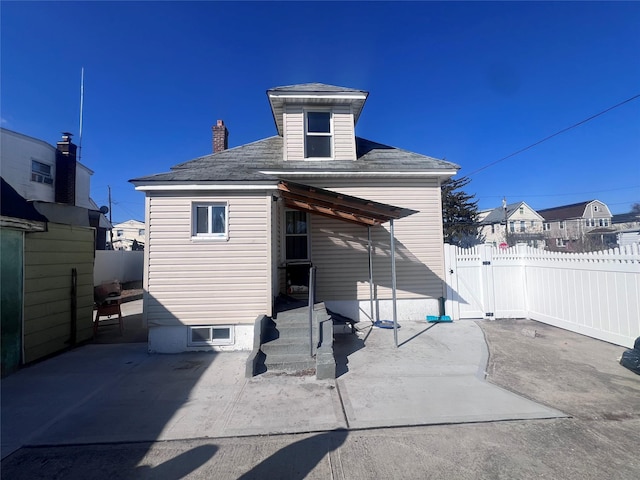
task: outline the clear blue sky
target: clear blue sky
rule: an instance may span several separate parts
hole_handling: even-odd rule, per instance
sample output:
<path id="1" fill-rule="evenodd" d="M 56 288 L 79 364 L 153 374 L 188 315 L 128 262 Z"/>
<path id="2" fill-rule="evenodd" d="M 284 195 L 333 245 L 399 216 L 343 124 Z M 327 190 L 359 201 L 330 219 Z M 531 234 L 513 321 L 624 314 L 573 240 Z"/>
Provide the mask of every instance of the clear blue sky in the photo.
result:
<path id="1" fill-rule="evenodd" d="M 211 125 L 223 118 L 230 131 L 230 147 L 276 134 L 265 91 L 271 87 L 300 83 L 319 82 L 367 90 L 371 93 L 356 129 L 358 136 L 458 163 L 465 175 L 622 101 L 640 93 L 640 3 L 554 3 L 328 2 L 324 3 L 172 2 L 1 2 L 1 126 L 56 144 L 61 131 L 79 132 L 80 68 L 86 68 L 82 162 L 95 171 L 92 181 L 92 196 L 99 205 L 107 203 L 107 185 L 112 186 L 114 221 L 144 218 L 144 197 L 126 180 L 167 170 L 173 165 L 211 152 Z M 468 191 L 476 194 L 481 209 L 499 206 L 504 195 L 509 202 L 522 200 L 539 209 L 597 198 L 607 203 L 615 214 L 628 211 L 631 203 L 640 201 L 640 102 L 639 98 L 529 150 L 472 176 Z"/>

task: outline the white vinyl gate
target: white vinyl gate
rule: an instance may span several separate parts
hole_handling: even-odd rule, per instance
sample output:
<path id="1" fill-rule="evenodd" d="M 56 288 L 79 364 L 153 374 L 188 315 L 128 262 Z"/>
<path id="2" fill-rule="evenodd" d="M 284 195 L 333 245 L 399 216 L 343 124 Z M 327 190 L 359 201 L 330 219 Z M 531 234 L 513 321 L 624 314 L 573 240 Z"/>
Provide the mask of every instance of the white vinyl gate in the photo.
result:
<path id="1" fill-rule="evenodd" d="M 580 253 L 567 253 L 549 252 L 521 245 L 505 250 L 499 250 L 489 244 L 467 249 L 445 245 L 445 258 L 447 289 L 446 311 L 455 319 L 529 318 L 623 346 L 632 347 L 635 339 L 640 336 L 640 253 L 638 245 L 634 245 L 604 252 Z"/>

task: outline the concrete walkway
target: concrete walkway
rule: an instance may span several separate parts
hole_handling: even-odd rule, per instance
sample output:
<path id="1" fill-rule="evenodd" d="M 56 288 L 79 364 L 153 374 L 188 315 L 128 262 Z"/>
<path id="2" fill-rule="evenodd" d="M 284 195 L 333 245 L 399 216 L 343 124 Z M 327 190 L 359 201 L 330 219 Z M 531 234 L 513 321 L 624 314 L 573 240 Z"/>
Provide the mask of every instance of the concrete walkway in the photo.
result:
<path id="1" fill-rule="evenodd" d="M 2 381 L 2 459 L 22 446 L 129 442 L 314 432 L 344 428 L 352 430 L 365 428 L 563 417 L 564 413 L 526 399 L 483 380 L 488 354 L 482 330 L 474 321 L 434 325 L 423 322 L 404 322 L 399 332 L 400 349 L 394 346 L 392 330 L 366 328 L 355 336 L 343 337 L 335 344 L 339 378 L 334 381 L 318 381 L 311 377 L 265 374 L 248 380 L 244 378 L 244 363 L 249 353 L 189 353 L 174 355 L 149 355 L 144 343 L 90 344 L 24 369 Z M 138 315 L 141 301 L 126 305 L 127 315 Z"/>

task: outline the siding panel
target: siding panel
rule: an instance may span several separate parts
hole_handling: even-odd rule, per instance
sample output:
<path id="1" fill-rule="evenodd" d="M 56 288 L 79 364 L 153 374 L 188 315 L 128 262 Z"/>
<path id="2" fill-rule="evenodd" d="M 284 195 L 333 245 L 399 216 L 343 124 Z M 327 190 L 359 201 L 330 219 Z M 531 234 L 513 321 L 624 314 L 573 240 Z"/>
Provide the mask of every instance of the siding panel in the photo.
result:
<path id="1" fill-rule="evenodd" d="M 335 106 L 333 110 L 334 136 L 334 158 L 337 160 L 356 160 L 355 133 L 352 113 L 350 107 L 346 106 Z"/>
<path id="2" fill-rule="evenodd" d="M 153 195 L 149 197 L 148 217 L 147 278 L 147 295 L 145 301 L 145 315 L 150 325 L 193 325 L 204 324 L 252 323 L 259 314 L 270 312 L 271 284 L 270 245 L 266 237 L 271 206 L 271 196 L 261 192 L 243 194 L 230 192 L 223 195 L 208 196 L 204 195 L 179 197 Z M 191 236 L 192 202 L 228 202 L 229 213 L 228 224 L 229 240 L 194 240 Z"/>
<path id="3" fill-rule="evenodd" d="M 284 129 L 285 160 L 304 160 L 304 117 L 302 105 L 287 105 L 284 112 L 284 118 L 283 131 Z"/>
<path id="4" fill-rule="evenodd" d="M 71 331 L 71 269 L 76 268 L 78 273 L 77 284 L 77 326 L 76 341 L 81 342 L 92 338 L 93 295 L 94 230 L 89 228 L 49 223 L 47 232 L 28 233 L 25 238 L 25 252 L 24 263 L 25 287 L 24 300 L 25 362 L 30 362 L 64 349 L 68 348 Z"/>
<path id="5" fill-rule="evenodd" d="M 393 181 L 373 181 L 350 187 L 346 182 L 334 181 L 315 185 L 343 193 L 416 210 L 416 214 L 394 222 L 396 251 L 397 293 L 399 299 L 437 298 L 443 295 L 444 277 L 442 227 L 440 204 L 440 189 L 436 181 L 412 180 L 407 179 L 400 187 Z M 356 298 L 362 300 L 369 298 L 368 271 L 367 228 L 313 215 L 312 220 L 312 260 L 317 269 L 318 297 L 324 300 L 348 300 Z M 389 224 L 372 228 L 372 238 L 374 247 L 373 274 L 378 299 L 391 299 L 391 268 Z"/>

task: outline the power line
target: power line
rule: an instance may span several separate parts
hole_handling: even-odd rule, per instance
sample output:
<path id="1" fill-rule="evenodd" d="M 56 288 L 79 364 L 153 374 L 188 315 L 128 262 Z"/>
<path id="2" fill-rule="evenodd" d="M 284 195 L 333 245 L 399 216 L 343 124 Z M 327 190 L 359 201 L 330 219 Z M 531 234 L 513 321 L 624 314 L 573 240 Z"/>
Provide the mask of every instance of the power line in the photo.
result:
<path id="1" fill-rule="evenodd" d="M 635 186 L 622 187 L 611 189 L 606 189 L 578 192 L 566 193 L 568 192 L 561 193 L 539 194 L 528 194 L 516 193 L 518 194 L 511 193 L 495 195 L 482 195 L 483 198 L 501 198 L 505 196 L 510 197 L 552 197 L 565 196 L 582 195 L 602 193 L 633 189 L 640 189 L 640 185 L 633 185 Z"/>
<path id="2" fill-rule="evenodd" d="M 565 128 L 534 143 L 528 146 L 506 156 L 500 159 L 490 163 L 466 175 L 468 177 L 469 177 L 501 162 L 519 154 L 569 130 L 573 129 L 610 111 L 634 100 L 640 98 L 640 94 L 638 94 L 606 109 L 579 122 L 571 126 Z"/>

